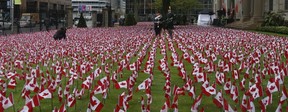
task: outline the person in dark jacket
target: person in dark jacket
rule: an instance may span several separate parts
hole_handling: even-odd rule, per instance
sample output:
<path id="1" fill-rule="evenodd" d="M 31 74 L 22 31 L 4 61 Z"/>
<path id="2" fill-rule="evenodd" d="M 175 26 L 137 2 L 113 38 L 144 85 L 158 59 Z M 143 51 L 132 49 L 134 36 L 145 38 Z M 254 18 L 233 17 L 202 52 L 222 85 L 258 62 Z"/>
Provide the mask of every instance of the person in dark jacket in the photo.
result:
<path id="1" fill-rule="evenodd" d="M 174 21 L 174 17 L 175 18 L 174 14 L 172 13 L 170 9 L 168 10 L 167 19 L 165 21 L 166 26 L 165 26 L 168 32 L 170 38 L 172 39 L 173 37 Z"/>
<path id="2" fill-rule="evenodd" d="M 66 39 L 66 28 L 62 28 L 64 27 L 60 28 L 54 35 L 53 38 L 56 40 Z"/>
<path id="3" fill-rule="evenodd" d="M 156 12 L 156 17 L 154 19 L 154 27 L 155 35 L 158 36 L 159 35 L 160 36 L 161 35 L 162 25 L 162 19 L 163 21 L 162 16 L 159 12 L 157 14 Z"/>

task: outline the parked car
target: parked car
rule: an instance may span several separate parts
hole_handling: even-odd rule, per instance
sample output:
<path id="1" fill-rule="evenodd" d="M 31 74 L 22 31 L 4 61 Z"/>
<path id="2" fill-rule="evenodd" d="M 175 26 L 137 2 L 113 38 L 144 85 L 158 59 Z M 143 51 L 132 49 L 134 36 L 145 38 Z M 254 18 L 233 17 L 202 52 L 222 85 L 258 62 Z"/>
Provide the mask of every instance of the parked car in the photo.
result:
<path id="1" fill-rule="evenodd" d="M 12 26 L 12 23 L 7 21 L 4 21 L 4 28 L 3 25 L 3 20 L 0 20 L 0 30 L 4 30 L 2 29 L 6 30 L 10 30 Z"/>

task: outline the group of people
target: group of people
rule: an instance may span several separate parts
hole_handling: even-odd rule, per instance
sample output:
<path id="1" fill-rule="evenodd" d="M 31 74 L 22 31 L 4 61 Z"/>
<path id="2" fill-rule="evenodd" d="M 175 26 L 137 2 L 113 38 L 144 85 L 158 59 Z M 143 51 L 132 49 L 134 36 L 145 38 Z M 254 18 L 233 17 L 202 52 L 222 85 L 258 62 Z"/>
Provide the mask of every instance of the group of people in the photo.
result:
<path id="1" fill-rule="evenodd" d="M 172 13 L 170 9 L 169 8 L 168 13 L 166 17 L 166 19 L 163 19 L 162 15 L 158 12 L 157 14 L 156 12 L 156 17 L 154 19 L 154 28 L 155 34 L 156 36 L 160 36 L 161 34 L 162 29 L 167 30 L 170 38 L 172 39 L 173 38 L 173 34 L 174 24 L 173 22 L 175 17 L 173 13 Z"/>

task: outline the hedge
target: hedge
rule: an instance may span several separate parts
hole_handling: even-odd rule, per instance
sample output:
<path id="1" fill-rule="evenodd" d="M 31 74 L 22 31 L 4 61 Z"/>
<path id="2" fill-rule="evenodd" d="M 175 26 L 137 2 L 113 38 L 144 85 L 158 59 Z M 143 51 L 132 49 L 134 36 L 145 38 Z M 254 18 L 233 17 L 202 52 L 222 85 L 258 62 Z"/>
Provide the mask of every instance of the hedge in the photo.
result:
<path id="1" fill-rule="evenodd" d="M 282 34 L 284 34 L 288 35 L 288 27 L 284 26 L 265 26 L 257 28 L 257 31 L 270 32 Z"/>

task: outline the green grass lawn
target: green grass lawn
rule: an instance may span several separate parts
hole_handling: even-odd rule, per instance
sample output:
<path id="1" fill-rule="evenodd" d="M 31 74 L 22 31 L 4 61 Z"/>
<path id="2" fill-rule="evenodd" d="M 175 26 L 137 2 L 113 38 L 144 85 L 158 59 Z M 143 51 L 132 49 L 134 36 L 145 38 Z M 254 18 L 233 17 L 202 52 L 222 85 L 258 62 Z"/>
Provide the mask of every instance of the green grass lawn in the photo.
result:
<path id="1" fill-rule="evenodd" d="M 165 93 L 163 90 L 165 83 L 165 76 L 157 67 L 160 65 L 159 60 L 165 57 L 160 52 L 161 48 L 158 42 L 155 58 L 155 63 L 153 71 L 153 75 L 154 79 L 151 88 L 152 98 L 153 102 L 150 106 L 152 112 L 160 111 L 165 101 Z M 135 91 L 139 84 L 149 77 L 149 75 L 140 71 L 144 70 L 148 57 L 148 53 L 151 49 L 153 42 L 160 39 L 156 39 L 151 35 L 152 40 L 150 46 L 147 50 L 137 77 L 135 85 L 133 87 L 133 95 L 132 100 L 129 101 L 129 107 L 128 112 L 141 112 L 141 96 L 143 96 L 145 100 L 145 104 L 147 104 L 147 97 L 144 90 L 139 91 Z M 89 91 L 97 85 L 97 81 L 106 76 L 104 72 L 104 68 L 101 64 L 101 57 L 95 54 L 91 53 L 90 56 L 82 56 L 81 58 L 87 59 L 91 57 L 97 61 L 97 65 L 93 65 L 94 69 L 84 74 L 83 75 L 83 79 L 93 73 L 96 68 L 100 67 L 102 68 L 102 72 L 99 77 L 95 78 L 93 81 L 91 89 L 85 90 L 85 94 L 81 98 L 77 99 L 75 106 L 66 108 L 68 112 L 83 112 L 87 110 L 89 99 Z M 122 92 L 126 92 L 127 95 L 129 90 L 122 88 L 117 90 L 114 86 L 114 82 L 110 81 L 110 86 L 108 90 L 108 94 L 107 99 L 103 99 L 102 94 L 95 95 L 104 105 L 102 112 L 113 112 L 118 102 L 119 96 Z M 25 99 L 21 97 L 21 93 L 22 89 L 25 84 L 25 80 L 17 80 L 17 85 L 15 89 L 8 89 L 6 93 L 7 97 L 12 91 L 14 95 L 14 107 L 16 108 L 11 107 L 4 111 L 8 112 L 19 111 L 25 105 Z M 40 106 L 33 108 L 34 112 L 50 112 L 54 107 L 59 108 L 66 100 L 64 96 L 62 103 L 58 101 L 58 85 L 56 90 L 53 94 L 53 99 L 45 99 L 40 101 Z M 234 80 L 235 84 L 238 88 L 239 94 L 237 103 L 232 100 L 229 95 L 224 92 L 223 85 L 216 84 L 216 91 L 223 90 L 223 95 L 225 99 L 227 99 L 230 106 L 237 109 L 237 111 L 241 111 L 240 105 L 242 101 L 242 97 L 245 92 L 240 90 L 239 82 L 243 79 L 246 69 L 239 73 L 239 80 Z M 181 79 L 177 68 L 170 65 L 172 61 L 170 57 L 172 52 L 168 49 L 168 43 L 167 39 L 163 39 L 166 46 L 167 56 L 171 79 L 171 92 L 174 86 L 182 87 L 186 82 Z M 199 109 L 203 108 L 207 112 L 224 112 L 223 108 L 219 108 L 212 102 L 215 95 L 207 96 L 203 95 L 202 101 Z M 187 94 L 187 90 L 184 96 L 179 96 L 178 105 L 179 112 L 187 112 L 191 111 L 191 106 L 195 100 Z M 58 57 L 57 60 L 51 60 L 47 67 L 40 63 L 33 64 L 33 67 L 38 66 L 45 76 L 47 69 L 50 73 L 51 77 L 56 78 L 56 74 L 52 71 L 51 65 L 57 61 L 68 62 L 72 66 L 71 57 L 66 57 L 64 58 Z M 194 69 L 193 64 L 181 58 L 183 53 L 177 46 L 176 41 L 173 41 L 173 46 L 178 54 L 179 60 L 183 62 L 188 77 L 192 80 L 194 80 L 192 73 Z M 276 110 L 282 92 L 277 92 L 273 94 L 273 103 L 267 106 L 266 112 L 271 112 Z M 273 76 L 269 76 L 267 75 L 265 79 L 262 76 L 262 85 L 264 96 L 256 99 L 254 103 L 257 112 L 260 111 L 260 106 L 258 102 L 266 96 L 265 89 L 268 79 Z M 132 72 L 126 69 L 122 71 L 123 77 L 118 76 L 118 82 L 126 80 L 131 76 Z M 70 89 L 71 94 L 74 88 L 81 89 L 81 85 L 84 80 L 76 79 Z M 193 84 L 196 89 L 196 98 L 202 93 L 201 89 L 202 83 L 198 82 Z M 215 81 L 215 75 L 216 71 L 207 74 L 211 86 Z M 67 82 L 70 78 L 63 76 L 60 84 L 62 85 L 62 90 L 64 90 Z M 23 75 L 23 73 L 29 74 L 30 72 L 25 70 L 28 65 L 24 65 L 24 71 L 15 68 L 17 73 Z M 113 63 L 112 67 L 109 68 L 110 73 L 117 70 L 117 63 Z M 249 81 L 256 74 L 252 74 L 250 69 L 251 78 L 246 80 L 245 87 L 249 89 Z M 136 61 L 139 56 L 134 54 L 130 60 L 130 64 Z M 259 66 L 263 68 L 265 59 L 261 58 Z M 232 78 L 232 72 L 225 73 L 227 78 Z M 235 64 L 231 66 L 235 69 L 239 68 L 240 64 Z M 217 65 L 218 61 L 224 57 L 219 56 L 217 61 L 213 64 Z M 40 77 L 37 77 L 37 82 L 39 86 L 41 82 Z M 142 44 L 137 51 L 137 55 L 144 45 Z M 264 34 L 275 35 L 274 33 L 259 32 Z M 113 60 L 109 59 L 105 63 L 111 64 Z M 285 81 L 280 87 L 282 91 L 283 85 L 288 85 Z M 283 109 L 286 108 L 287 100 L 283 105 Z M 173 94 L 169 100 L 172 104 L 173 98 Z M 35 92 L 31 92 L 30 97 L 34 96 Z M 110 51 L 103 55 L 113 54 Z M 168 112 L 174 112 L 171 108 Z M 204 63 L 199 66 L 205 67 Z M 287 77 L 284 77 L 284 81 L 288 79 Z M 124 51 L 124 56 L 128 51 Z M 192 54 L 192 51 L 187 51 L 191 54 Z M 281 36 L 288 36 L 286 35 L 278 35 Z M 186 43 L 180 43 L 183 45 Z M 27 54 L 28 57 L 31 54 Z M 219 68 L 215 69 L 219 71 Z M 8 83 L 9 79 L 6 80 Z M 202 51 L 203 55 L 204 51 Z"/>

